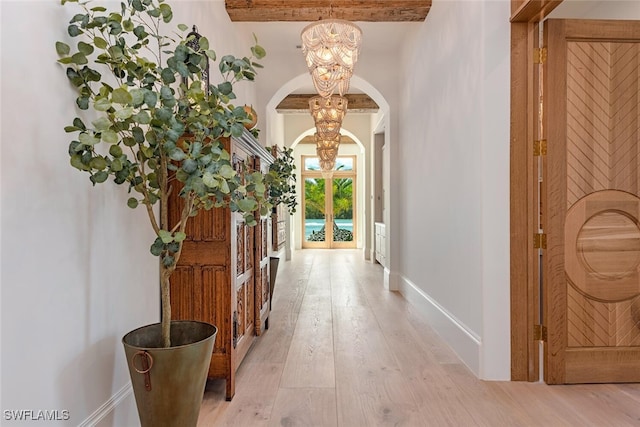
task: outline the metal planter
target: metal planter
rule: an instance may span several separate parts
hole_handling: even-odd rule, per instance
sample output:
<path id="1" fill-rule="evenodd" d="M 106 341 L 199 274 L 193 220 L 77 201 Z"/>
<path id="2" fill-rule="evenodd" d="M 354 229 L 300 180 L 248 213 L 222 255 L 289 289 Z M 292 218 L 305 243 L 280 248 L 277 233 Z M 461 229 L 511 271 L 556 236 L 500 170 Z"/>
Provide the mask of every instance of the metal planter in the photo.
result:
<path id="1" fill-rule="evenodd" d="M 161 323 L 144 326 L 130 332 L 123 337 L 123 342 L 138 411 L 142 427 L 196 427 L 214 343 L 218 330 L 216 326 L 207 323 L 195 321 L 173 321 L 171 325 L 171 333 L 172 347 L 162 348 Z"/>

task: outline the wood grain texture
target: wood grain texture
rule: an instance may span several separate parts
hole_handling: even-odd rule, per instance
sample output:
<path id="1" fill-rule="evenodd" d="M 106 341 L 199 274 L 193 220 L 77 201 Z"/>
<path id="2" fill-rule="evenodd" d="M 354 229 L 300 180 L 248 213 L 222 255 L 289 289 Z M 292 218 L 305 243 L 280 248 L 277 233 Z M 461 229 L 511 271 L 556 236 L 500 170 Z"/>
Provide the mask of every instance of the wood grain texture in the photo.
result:
<path id="1" fill-rule="evenodd" d="M 336 404 L 337 398 L 335 388 L 311 387 L 313 388 L 280 388 L 278 392 L 272 413 L 268 425 L 273 427 L 278 426 L 307 426 L 328 427 L 339 426 L 336 415 Z"/>
<path id="2" fill-rule="evenodd" d="M 531 145 L 534 138 L 534 120 L 537 116 L 534 112 L 534 78 L 531 52 L 534 44 L 535 25 L 524 23 L 513 23 L 511 27 L 511 127 L 510 150 L 510 199 L 511 307 L 511 374 L 513 380 L 534 381 L 538 380 L 537 346 L 532 337 L 533 325 L 536 321 L 537 309 L 537 289 L 536 282 L 538 261 L 533 246 L 533 236 L 537 229 L 537 212 L 536 203 L 537 175 Z"/>
<path id="3" fill-rule="evenodd" d="M 545 272 L 549 293 L 546 322 L 549 337 L 544 379 L 549 383 L 618 382 L 635 378 L 629 371 L 640 371 L 640 361 L 628 358 L 637 351 L 639 330 L 636 315 L 632 308 L 640 292 L 640 277 L 638 273 L 640 242 L 638 195 L 640 185 L 639 126 L 640 104 L 638 95 L 639 81 L 640 24 L 635 22 L 549 20 L 548 25 L 548 76 L 545 97 L 549 104 L 547 109 L 549 190 L 548 197 L 549 228 L 547 233 L 548 259 Z"/>
<path id="4" fill-rule="evenodd" d="M 429 325 L 424 314 L 411 305 L 399 294 L 384 290 L 382 267 L 363 260 L 361 250 L 304 250 L 293 252 L 291 261 L 280 263 L 269 328 L 250 350 L 237 373 L 237 394 L 231 402 L 225 401 L 224 381 L 210 380 L 206 389 L 198 427 L 236 426 L 244 427 L 277 426 L 409 426 L 433 427 L 450 426 L 560 426 L 564 427 L 605 426 L 634 426 L 640 419 L 640 384 L 549 386 L 542 383 L 479 381 L 464 365 Z M 331 311 L 330 322 L 334 340 L 333 363 L 336 369 L 335 385 L 330 387 L 319 377 L 312 383 L 305 373 L 304 387 L 284 387 L 285 362 L 293 363 L 293 348 L 309 342 L 309 338 L 296 332 L 318 308 L 316 298 L 320 298 L 327 311 Z"/>
<path id="5" fill-rule="evenodd" d="M 307 0 L 295 1 L 269 0 L 226 0 L 225 3 L 227 12 L 232 21 L 251 21 L 255 22 L 276 21 L 316 21 L 322 18 L 333 18 L 354 21 L 396 22 L 403 21 L 424 21 L 431 7 L 432 0 Z"/>
<path id="6" fill-rule="evenodd" d="M 544 304 L 544 323 L 547 327 L 548 339 L 545 345 L 544 378 L 547 383 L 563 383 L 565 379 L 565 369 L 564 350 L 567 346 L 566 323 L 566 284 L 564 268 L 564 218 L 566 210 L 566 160 L 566 123 L 561 119 L 566 116 L 566 97 L 562 97 L 566 87 L 566 57 L 563 53 L 566 47 L 564 36 L 564 21 L 550 20 L 545 27 L 545 39 L 548 51 L 554 53 L 547 58 L 544 92 L 545 106 L 547 112 L 545 126 L 547 130 L 548 147 L 547 164 L 547 197 L 544 207 L 546 223 L 547 245 L 544 272 L 546 290 Z"/>
<path id="7" fill-rule="evenodd" d="M 264 290 L 261 282 L 255 282 L 256 252 L 255 245 L 268 246 L 268 242 L 263 242 L 261 227 L 250 227 L 244 224 L 242 216 L 227 209 L 218 208 L 199 212 L 187 225 L 188 238 L 184 241 L 182 254 L 175 273 L 171 279 L 171 301 L 173 308 L 173 318 L 198 320 L 217 325 L 218 331 L 209 368 L 208 378 L 224 378 L 226 382 L 225 393 L 228 400 L 235 394 L 235 373 L 269 315 L 268 307 L 262 308 Z M 236 162 L 243 162 L 250 168 L 254 166 L 268 168 L 272 158 L 263 148 L 250 148 L 250 143 L 236 139 L 223 138 L 221 142 Z M 169 230 L 178 219 L 184 201 L 179 195 L 181 183 L 175 181 L 168 205 L 169 215 Z M 238 321 L 237 336 L 234 338 L 234 312 Z M 257 252 L 265 256 L 258 261 L 262 262 L 269 256 L 258 247 Z M 262 166 L 256 160 L 255 155 L 264 155 Z M 264 274 L 268 275 L 268 266 Z"/>
<path id="8" fill-rule="evenodd" d="M 318 266 L 316 272 L 310 276 L 294 333 L 282 376 L 281 385 L 286 388 L 326 387 L 335 388 L 335 375 L 332 320 L 331 291 L 324 278 L 320 273 L 322 267 Z"/>
<path id="9" fill-rule="evenodd" d="M 276 112 L 309 112 L 309 100 L 313 97 L 319 96 L 316 94 L 288 94 L 276 107 Z M 347 94 L 343 97 L 347 98 L 347 111 L 358 112 L 369 112 L 371 113 L 379 111 L 379 107 L 375 101 L 367 94 Z"/>
<path id="10" fill-rule="evenodd" d="M 512 11 L 511 22 L 514 23 L 531 23 L 540 21 L 554 10 L 563 0 L 511 0 Z"/>

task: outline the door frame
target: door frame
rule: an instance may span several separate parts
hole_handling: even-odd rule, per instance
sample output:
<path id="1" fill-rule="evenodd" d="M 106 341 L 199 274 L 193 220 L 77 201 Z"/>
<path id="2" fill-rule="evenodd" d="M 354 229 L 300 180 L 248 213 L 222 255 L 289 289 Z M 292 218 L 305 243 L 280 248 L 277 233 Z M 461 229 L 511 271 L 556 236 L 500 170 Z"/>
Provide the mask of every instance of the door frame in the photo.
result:
<path id="1" fill-rule="evenodd" d="M 511 314 L 511 381 L 539 381 L 539 350 L 535 335 L 534 325 L 539 324 L 539 290 L 537 281 L 539 268 L 538 251 L 534 249 L 534 236 L 537 232 L 536 212 L 538 208 L 537 201 L 537 168 L 534 161 L 534 142 L 537 132 L 535 118 L 537 114 L 534 50 L 538 47 L 538 23 L 544 20 L 563 0 L 512 0 L 511 31 L 510 116 L 510 306 Z"/>
<path id="2" fill-rule="evenodd" d="M 353 169 L 348 171 L 340 171 L 334 170 L 332 176 L 327 178 L 322 175 L 322 171 L 308 171 L 304 169 L 305 162 L 305 158 L 315 158 L 318 156 L 310 155 L 302 155 L 301 188 L 302 199 L 301 208 L 301 247 L 304 249 L 319 248 L 326 249 L 352 249 L 357 247 L 358 214 L 357 205 L 357 166 L 358 156 L 350 154 L 348 155 L 337 156 L 344 158 L 348 157 L 353 159 Z M 305 186 L 307 178 L 319 178 L 325 180 L 325 229 L 328 222 L 326 210 L 330 207 L 331 215 L 333 219 L 333 180 L 337 178 L 352 178 L 352 208 L 353 216 L 352 220 L 353 224 L 352 228 L 353 240 L 349 242 L 337 242 L 333 240 L 332 227 L 330 232 L 324 235 L 332 238 L 321 242 L 310 242 L 306 241 L 305 230 L 306 219 L 305 198 Z M 330 181 L 330 185 L 326 184 Z"/>

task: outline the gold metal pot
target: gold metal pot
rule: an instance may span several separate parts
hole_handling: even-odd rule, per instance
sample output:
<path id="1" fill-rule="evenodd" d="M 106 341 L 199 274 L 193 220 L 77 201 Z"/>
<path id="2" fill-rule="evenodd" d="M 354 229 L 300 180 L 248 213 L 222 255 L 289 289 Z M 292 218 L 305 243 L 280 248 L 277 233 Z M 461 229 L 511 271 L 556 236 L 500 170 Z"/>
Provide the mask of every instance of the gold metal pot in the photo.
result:
<path id="1" fill-rule="evenodd" d="M 161 323 L 144 326 L 128 333 L 122 339 L 124 346 L 138 411 L 142 427 L 196 427 L 215 339 L 218 331 L 217 327 L 204 322 L 190 321 L 172 321 L 171 326 L 171 348 L 162 348 Z"/>

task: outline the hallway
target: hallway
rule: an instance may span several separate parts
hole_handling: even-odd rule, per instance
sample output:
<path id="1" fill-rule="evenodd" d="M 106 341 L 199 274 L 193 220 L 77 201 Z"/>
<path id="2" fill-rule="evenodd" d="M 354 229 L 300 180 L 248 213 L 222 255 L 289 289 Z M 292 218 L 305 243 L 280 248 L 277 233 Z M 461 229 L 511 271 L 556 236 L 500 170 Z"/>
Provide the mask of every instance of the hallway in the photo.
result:
<path id="1" fill-rule="evenodd" d="M 236 394 L 231 402 L 224 401 L 224 381 L 210 381 L 207 386 L 198 426 L 331 426 L 352 427 L 363 426 L 633 426 L 640 425 L 640 384 L 553 386 L 536 383 L 478 381 L 427 324 L 423 315 L 415 310 L 398 294 L 383 290 L 381 267 L 362 260 L 361 250 L 303 250 L 294 252 L 292 261 L 280 263 L 270 319 L 270 329 L 256 341 L 237 373 Z"/>

